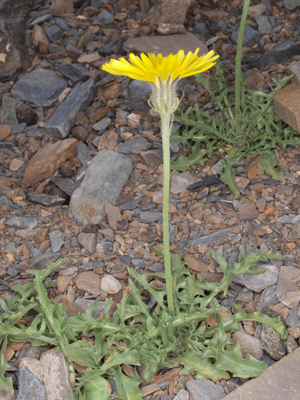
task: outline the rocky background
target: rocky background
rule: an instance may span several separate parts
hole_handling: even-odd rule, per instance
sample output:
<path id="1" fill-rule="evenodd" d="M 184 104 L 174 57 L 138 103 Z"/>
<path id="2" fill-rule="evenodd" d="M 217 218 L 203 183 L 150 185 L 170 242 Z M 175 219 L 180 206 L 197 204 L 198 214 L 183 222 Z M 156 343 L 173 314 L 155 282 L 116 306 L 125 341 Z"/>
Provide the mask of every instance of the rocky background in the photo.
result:
<path id="1" fill-rule="evenodd" d="M 98 299 L 99 305 L 94 312 L 99 315 L 111 296 L 115 307 L 122 297 L 127 283 L 127 265 L 136 270 L 154 272 L 163 270 L 162 258 L 153 250 L 153 246 L 162 243 L 162 153 L 159 116 L 148 107 L 149 88 L 147 83 L 110 75 L 100 69 L 111 57 L 118 58 L 131 52 L 177 53 L 181 48 L 187 52 L 200 48 L 199 54 L 204 54 L 214 45 L 223 65 L 228 85 L 234 85 L 236 44 L 242 9 L 241 1 L 195 0 L 78 0 L 1 0 L 0 5 L 0 211 L 0 297 L 13 296 L 12 286 L 32 279 L 28 269 L 41 269 L 58 258 L 70 257 L 70 261 L 50 278 L 57 287 L 49 292 L 51 298 L 67 307 L 69 315 L 77 315 Z M 236 196 L 216 177 L 223 165 L 216 156 L 204 167 L 194 166 L 186 173 L 172 172 L 170 207 L 170 230 L 171 250 L 181 252 L 192 271 L 212 282 L 222 278 L 221 270 L 212 259 L 210 250 L 214 249 L 232 264 L 243 257 L 242 242 L 246 243 L 248 251 L 278 251 L 287 257 L 287 261 L 277 260 L 264 267 L 268 271 L 262 275 L 239 277 L 222 303 L 232 313 L 232 301 L 251 313 L 257 307 L 272 317 L 281 315 L 291 334 L 285 343 L 271 328 L 245 320 L 233 339 L 240 342 L 244 352 L 273 365 L 266 380 L 278 398 L 288 398 L 279 391 L 300 383 L 294 376 L 300 355 L 297 351 L 300 331 L 299 301 L 300 214 L 299 186 L 300 164 L 298 149 L 288 147 L 276 153 L 278 166 L 285 174 L 284 182 L 275 181 L 257 167 L 257 160 L 250 158 L 236 167 L 236 181 L 242 195 Z M 271 78 L 293 72 L 295 99 L 283 92 L 278 102 L 278 115 L 299 131 L 300 0 L 268 1 L 251 3 L 243 43 L 243 72 L 248 87 L 268 91 Z M 10 343 L 5 355 L 17 391 L 14 397 L 0 393 L 0 399 L 68 399 L 70 394 L 63 358 L 53 352 L 43 353 L 46 348 L 35 348 L 27 343 Z M 198 399 L 208 392 L 207 399 L 222 399 L 246 380 L 235 379 L 217 384 L 205 380 L 197 381 L 191 376 L 179 376 L 177 369 L 159 374 L 153 383 L 142 388 L 145 399 L 178 400 Z M 178 90 L 183 96 L 181 107 L 208 104 L 209 95 L 195 77 L 180 80 Z M 268 387 L 267 383 L 253 379 L 254 388 L 246 388 L 241 398 L 261 398 L 261 387 Z M 176 160 L 185 150 L 179 142 L 171 142 L 171 157 Z M 60 375 L 52 376 L 46 364 L 60 369 Z M 197 191 L 189 190 L 190 185 L 200 181 Z M 204 75 L 216 79 L 213 68 Z M 283 372 L 291 379 L 280 383 Z"/>

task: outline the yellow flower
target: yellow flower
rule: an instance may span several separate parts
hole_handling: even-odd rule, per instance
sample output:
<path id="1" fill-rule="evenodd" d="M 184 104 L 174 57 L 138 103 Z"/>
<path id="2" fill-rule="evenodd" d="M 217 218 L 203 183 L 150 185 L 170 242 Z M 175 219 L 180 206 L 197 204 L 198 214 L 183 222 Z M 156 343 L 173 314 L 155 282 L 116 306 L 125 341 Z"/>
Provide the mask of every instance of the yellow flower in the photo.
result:
<path id="1" fill-rule="evenodd" d="M 103 65 L 102 69 L 112 74 L 127 76 L 133 79 L 151 82 L 158 86 L 160 81 L 164 83 L 169 77 L 171 81 L 176 80 L 203 72 L 212 67 L 219 56 L 212 51 L 200 57 L 197 56 L 199 49 L 198 47 L 195 52 L 190 52 L 186 55 L 184 55 L 184 51 L 180 50 L 177 54 L 164 57 L 160 54 L 156 55 L 149 53 L 147 57 L 143 52 L 140 57 L 136 56 L 132 53 L 129 56 L 129 62 L 123 58 L 116 60 L 111 60 L 110 62 Z"/>

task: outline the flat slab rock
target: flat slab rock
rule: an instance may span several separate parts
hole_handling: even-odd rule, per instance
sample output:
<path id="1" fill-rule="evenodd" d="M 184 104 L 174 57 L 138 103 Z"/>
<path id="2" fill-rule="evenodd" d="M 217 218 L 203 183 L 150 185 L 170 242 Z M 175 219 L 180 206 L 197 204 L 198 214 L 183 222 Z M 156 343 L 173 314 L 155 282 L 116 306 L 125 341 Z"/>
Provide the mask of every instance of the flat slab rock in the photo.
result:
<path id="1" fill-rule="evenodd" d="M 242 285 L 247 287 L 247 288 L 256 292 L 260 292 L 266 288 L 272 286 L 277 283 L 279 275 L 279 270 L 276 266 L 272 265 L 263 265 L 261 266 L 257 266 L 257 270 L 267 270 L 263 273 L 258 275 L 246 275 L 248 274 L 239 275 L 235 278 L 234 282 Z"/>
<path id="2" fill-rule="evenodd" d="M 266 370 L 258 377 L 247 382 L 224 398 L 224 400 L 254 400 L 281 400 L 285 399 L 294 400 L 299 399 L 300 387 L 300 372 L 299 368 L 300 358 L 300 349 L 297 349 L 274 364 Z"/>
<path id="3" fill-rule="evenodd" d="M 133 38 L 129 39 L 124 42 L 124 49 L 128 51 L 134 51 L 143 52 L 147 54 L 148 52 L 156 54 L 156 55 L 160 53 L 164 56 L 170 55 L 171 53 L 176 54 L 180 50 L 184 50 L 186 55 L 189 51 L 194 51 L 199 48 L 198 56 L 202 56 L 208 52 L 206 45 L 199 40 L 196 36 L 188 32 L 184 34 L 180 34 L 161 36 L 146 36 L 138 38 Z"/>
<path id="4" fill-rule="evenodd" d="M 132 171 L 133 167 L 132 159 L 126 155 L 107 150 L 101 150 L 94 158 L 87 171 L 84 179 L 80 185 L 81 186 L 72 193 L 70 205 L 71 211 L 76 221 L 85 225 L 90 224 L 98 224 L 105 217 L 105 204 L 108 203 L 114 205 L 123 187 L 127 181 Z"/>
<path id="5" fill-rule="evenodd" d="M 54 113 L 47 122 L 45 126 L 45 129 L 48 134 L 59 139 L 66 138 L 75 124 L 75 117 L 77 112 L 86 109 L 91 101 L 96 90 L 96 86 L 97 78 L 95 77 L 90 79 L 83 83 L 82 82 L 78 82 L 71 91 L 67 97 L 60 105 Z"/>
<path id="6" fill-rule="evenodd" d="M 47 107 L 56 102 L 58 98 L 61 93 L 68 85 L 67 80 L 57 75 L 54 71 L 38 68 L 27 74 L 22 77 L 12 88 L 11 93 L 13 97 L 22 100 L 28 101 L 38 106 L 43 106 Z"/>

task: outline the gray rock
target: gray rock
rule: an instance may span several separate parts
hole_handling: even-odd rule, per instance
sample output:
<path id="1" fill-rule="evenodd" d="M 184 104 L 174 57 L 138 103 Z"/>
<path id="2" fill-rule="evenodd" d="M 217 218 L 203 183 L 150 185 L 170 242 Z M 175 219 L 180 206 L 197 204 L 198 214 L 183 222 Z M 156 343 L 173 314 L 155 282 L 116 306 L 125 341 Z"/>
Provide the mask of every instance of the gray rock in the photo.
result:
<path id="1" fill-rule="evenodd" d="M 263 324 L 263 325 L 260 337 L 261 343 L 261 348 L 267 352 L 272 358 L 276 360 L 280 360 L 283 356 L 285 356 L 287 351 L 285 342 L 281 339 L 280 334 L 277 332 L 271 327 L 265 324 Z"/>
<path id="2" fill-rule="evenodd" d="M 253 42 L 259 42 L 260 38 L 260 34 L 248 25 L 245 28 L 244 32 L 242 45 L 245 46 L 250 43 Z M 238 30 L 233 32 L 231 36 L 231 38 L 237 45 L 238 40 L 239 28 Z"/>
<path id="3" fill-rule="evenodd" d="M 146 268 L 149 263 L 148 262 L 148 261 L 141 259 L 134 259 L 133 258 L 132 263 L 135 267 L 143 268 L 142 269 Z"/>
<path id="4" fill-rule="evenodd" d="M 179 391 L 175 397 L 174 400 L 188 400 L 190 399 L 189 394 L 187 391 L 182 389 L 182 390 Z"/>
<path id="5" fill-rule="evenodd" d="M 133 140 L 127 141 L 120 146 L 119 148 L 119 152 L 125 154 L 138 154 L 147 147 L 148 143 L 148 141 L 143 137 Z"/>
<path id="6" fill-rule="evenodd" d="M 107 128 L 111 122 L 111 119 L 109 117 L 105 117 L 103 118 L 92 126 L 93 129 L 97 131 L 100 131 Z"/>
<path id="7" fill-rule="evenodd" d="M 30 260 L 30 267 L 33 269 L 41 269 L 45 268 L 48 264 L 54 262 L 59 258 L 60 254 L 46 253 L 45 253 L 35 257 Z"/>
<path id="8" fill-rule="evenodd" d="M 201 237 L 196 239 L 190 240 L 189 245 L 190 246 L 196 246 L 200 244 L 212 244 L 216 242 L 220 238 L 228 236 L 228 234 L 230 234 L 232 228 L 227 228 L 220 231 L 214 233 L 210 235 L 204 236 Z M 243 227 L 242 226 L 242 225 L 239 225 L 234 228 L 240 228 L 242 232 Z"/>
<path id="9" fill-rule="evenodd" d="M 151 264 L 148 268 L 150 271 L 155 272 L 160 272 L 164 270 L 164 268 L 163 264 L 159 263 L 155 263 Z"/>
<path id="10" fill-rule="evenodd" d="M 128 210 L 132 210 L 136 208 L 141 201 L 140 199 L 133 199 L 135 200 L 130 200 L 127 202 L 123 203 L 119 205 L 120 211 Z"/>
<path id="11" fill-rule="evenodd" d="M 285 322 L 286 322 L 286 325 L 291 326 L 296 326 L 300 328 L 300 317 L 296 308 L 292 308 L 290 312 Z"/>
<path id="12" fill-rule="evenodd" d="M 278 313 L 270 308 L 270 305 L 277 305 L 279 302 L 276 292 L 276 287 L 274 286 L 275 287 L 270 287 L 265 289 L 261 295 L 259 306 L 259 310 L 270 317 L 275 318 L 278 316 Z"/>
<path id="13" fill-rule="evenodd" d="M 99 14 L 97 18 L 99 24 L 104 25 L 110 24 L 110 23 L 114 22 L 114 17 L 111 13 L 106 10 L 102 10 Z"/>
<path id="14" fill-rule="evenodd" d="M 3 207 L 4 207 L 9 210 L 16 210 L 20 208 L 14 204 L 7 196 L 3 195 L 1 195 L 0 198 L 0 206 Z"/>
<path id="15" fill-rule="evenodd" d="M 79 187 L 78 186 L 72 179 L 68 178 L 52 177 L 51 180 L 57 187 L 69 196 L 71 196 L 74 191 L 75 190 Z"/>
<path id="16" fill-rule="evenodd" d="M 5 225 L 18 229 L 32 229 L 36 227 L 38 223 L 37 219 L 32 217 L 12 217 L 7 220 L 6 219 Z"/>
<path id="17" fill-rule="evenodd" d="M 40 347 L 33 346 L 29 343 L 27 343 L 21 348 L 19 352 L 18 359 L 20 360 L 26 357 L 30 358 L 39 359 L 41 355 L 44 350 Z"/>
<path id="18" fill-rule="evenodd" d="M 53 25 L 49 25 L 51 26 L 46 27 L 45 31 L 48 37 L 51 42 L 55 42 L 61 37 L 62 33 L 61 29 L 57 26 Z"/>
<path id="19" fill-rule="evenodd" d="M 77 155 L 80 161 L 83 165 L 88 165 L 91 163 L 92 159 L 91 155 L 90 154 L 89 149 L 87 145 L 83 143 L 78 143 L 77 148 Z"/>
<path id="20" fill-rule="evenodd" d="M 203 378 L 196 380 L 193 379 L 187 382 L 186 386 L 188 391 L 190 395 L 190 400 L 219 400 L 225 397 L 226 395 L 224 391 L 221 386 L 217 385 L 208 379 Z"/>
<path id="21" fill-rule="evenodd" d="M 77 112 L 86 109 L 93 97 L 96 88 L 95 84 L 98 78 L 91 78 L 84 83 L 78 82 L 71 91 L 65 100 L 61 104 L 47 122 L 45 126 L 46 132 L 50 135 L 59 139 L 66 138 L 69 134 L 75 123 L 75 117 Z"/>
<path id="22" fill-rule="evenodd" d="M 290 10 L 294 10 L 296 8 L 300 6 L 300 0 L 283 0 L 283 5 L 286 9 Z"/>
<path id="23" fill-rule="evenodd" d="M 68 79 L 72 81 L 73 83 L 77 83 L 79 81 L 85 79 L 83 78 L 88 78 L 89 70 L 79 63 L 71 64 L 63 64 L 57 63 L 55 67 L 61 73 Z"/>
<path id="24" fill-rule="evenodd" d="M 49 236 L 51 244 L 51 249 L 53 253 L 57 253 L 64 244 L 64 236 L 62 232 L 58 231 L 53 231 L 49 233 Z"/>
<path id="25" fill-rule="evenodd" d="M 269 34 L 273 32 L 273 27 L 271 23 L 270 18 L 267 16 L 258 16 L 254 18 L 256 19 L 255 20 L 258 25 L 258 30 L 260 35 L 262 35 Z"/>
<path id="26" fill-rule="evenodd" d="M 17 400 L 41 400 L 46 399 L 46 395 L 44 386 L 42 382 L 36 377 L 28 371 L 26 367 L 21 367 L 19 373 L 19 378 L 18 395 Z"/>
<path id="27" fill-rule="evenodd" d="M 20 80 L 16 82 L 11 91 L 12 96 L 20 100 L 27 101 L 33 103 L 37 106 L 49 106 L 53 104 L 57 100 L 59 96 L 62 92 L 68 85 L 67 81 L 63 78 L 59 76 L 53 71 L 39 68 L 40 69 L 35 69 L 29 73 L 23 76 Z"/>
<path id="28" fill-rule="evenodd" d="M 78 241 L 89 253 L 93 254 L 95 251 L 96 250 L 97 238 L 96 234 L 92 233 L 87 233 L 83 232 L 79 234 L 77 238 Z"/>
<path id="29" fill-rule="evenodd" d="M 134 80 L 129 84 L 128 88 L 131 102 L 132 101 L 137 100 L 142 100 L 143 98 L 148 96 L 151 92 L 151 88 L 148 82 L 136 80 Z"/>
<path id="30" fill-rule="evenodd" d="M 44 22 L 48 22 L 53 19 L 53 15 L 51 14 L 46 14 L 32 20 L 28 26 L 29 29 L 33 27 L 35 25 L 40 25 Z"/>
<path id="31" fill-rule="evenodd" d="M 62 204 L 67 200 L 63 198 L 42 193 L 28 192 L 27 194 L 26 192 L 27 199 L 31 202 L 36 204 L 40 204 L 46 207 L 54 206 Z"/>
<path id="32" fill-rule="evenodd" d="M 124 185 L 127 181 L 133 169 L 133 164 L 131 158 L 122 154 L 107 150 L 102 150 L 96 155 L 88 168 L 85 176 L 79 188 L 74 191 L 71 197 L 70 208 L 75 220 L 86 225 L 90 223 L 95 224 L 99 223 L 105 217 L 105 203 L 108 202 L 114 205 Z"/>
<path id="33" fill-rule="evenodd" d="M 2 99 L 2 106 L 0 114 L 0 122 L 1 124 L 14 125 L 18 124 L 17 116 L 16 111 L 18 104 L 18 102 L 14 99 L 8 96 L 3 96 Z"/>
<path id="34" fill-rule="evenodd" d="M 145 162 L 150 168 L 154 168 L 159 165 L 163 163 L 163 153 L 161 149 L 148 149 L 150 150 L 142 151 L 140 154 L 140 155 Z"/>
<path id="35" fill-rule="evenodd" d="M 162 220 L 162 212 L 158 212 L 142 211 L 140 214 L 140 222 L 144 223 L 148 223 L 148 224 Z"/>
<path id="36" fill-rule="evenodd" d="M 66 19 L 60 18 L 55 18 L 54 21 L 55 24 L 59 26 L 62 30 L 69 31 L 71 29 L 68 24 Z"/>
<path id="37" fill-rule="evenodd" d="M 257 270 L 267 270 L 263 274 L 257 275 L 246 275 L 248 274 L 238 275 L 234 280 L 234 282 L 242 285 L 256 292 L 260 292 L 266 288 L 270 287 L 276 284 L 278 280 L 279 275 L 279 271 L 277 267 L 273 265 L 261 265 L 257 266 Z"/>

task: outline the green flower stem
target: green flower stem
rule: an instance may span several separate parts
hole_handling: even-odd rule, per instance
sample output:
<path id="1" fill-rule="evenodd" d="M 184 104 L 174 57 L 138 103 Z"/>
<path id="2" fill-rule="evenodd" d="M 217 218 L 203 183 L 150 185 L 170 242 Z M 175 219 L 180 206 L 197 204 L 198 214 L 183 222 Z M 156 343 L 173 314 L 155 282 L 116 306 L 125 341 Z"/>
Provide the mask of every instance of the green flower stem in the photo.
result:
<path id="1" fill-rule="evenodd" d="M 171 271 L 170 253 L 169 244 L 169 201 L 170 179 L 170 132 L 172 120 L 172 114 L 168 112 L 165 113 L 161 113 L 161 131 L 162 135 L 163 157 L 163 171 L 164 175 L 163 188 L 163 239 L 164 261 L 166 281 L 167 291 L 167 295 L 168 307 L 170 315 L 173 316 L 174 312 L 173 285 Z"/>
<path id="2" fill-rule="evenodd" d="M 237 48 L 236 61 L 236 67 L 235 88 L 235 106 L 236 112 L 240 112 L 240 105 L 241 95 L 240 91 L 241 79 L 241 65 L 242 49 L 242 45 L 244 32 L 247 16 L 250 0 L 245 0 L 244 3 L 242 15 L 240 25 L 239 31 Z"/>

